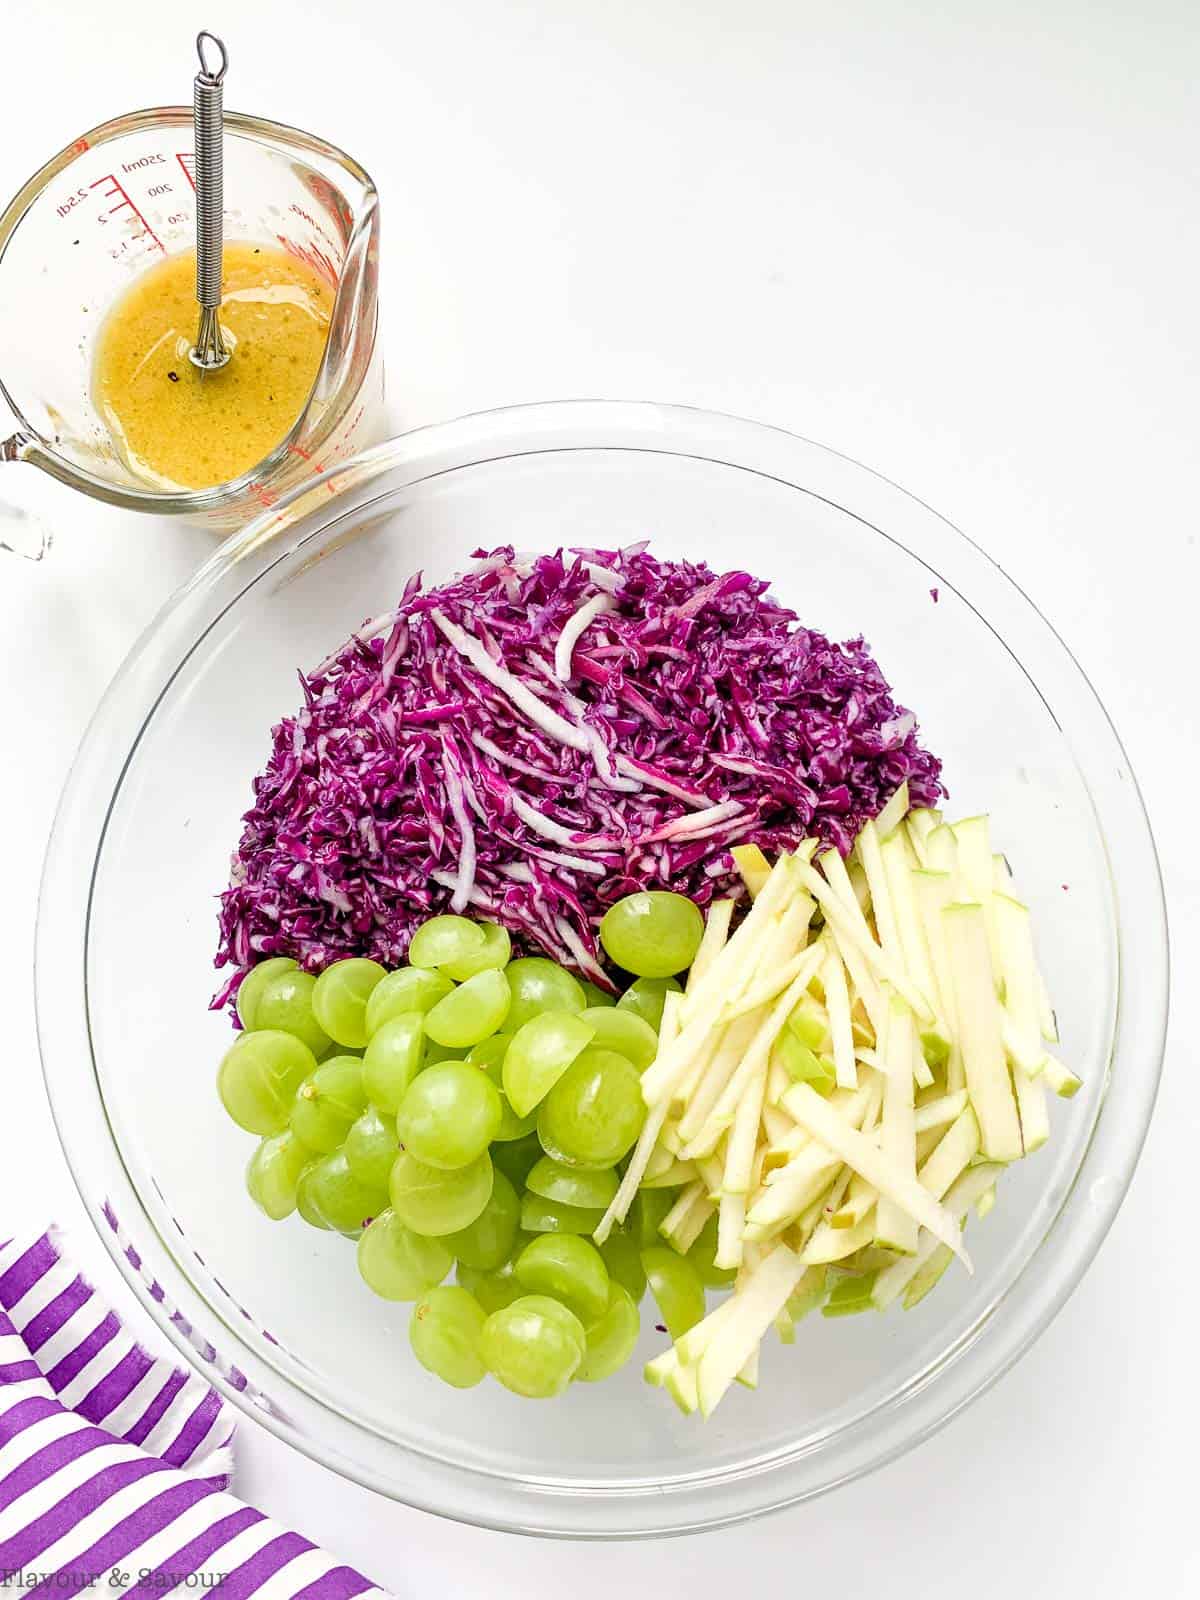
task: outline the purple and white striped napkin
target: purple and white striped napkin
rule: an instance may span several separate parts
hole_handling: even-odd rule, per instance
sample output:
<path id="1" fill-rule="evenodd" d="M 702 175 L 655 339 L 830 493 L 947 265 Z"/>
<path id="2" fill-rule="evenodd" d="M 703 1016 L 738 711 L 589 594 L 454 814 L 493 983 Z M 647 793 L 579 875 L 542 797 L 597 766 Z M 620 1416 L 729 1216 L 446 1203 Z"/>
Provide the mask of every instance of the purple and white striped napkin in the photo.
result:
<path id="1" fill-rule="evenodd" d="M 226 1493 L 232 1468 L 233 1416 L 204 1380 L 146 1355 L 85 1281 L 62 1259 L 53 1235 L 0 1245 L 0 1587 L 40 1596 L 95 1588 L 109 1594 L 216 1592 L 225 1600 L 341 1600 L 383 1596 L 369 1581 Z"/>

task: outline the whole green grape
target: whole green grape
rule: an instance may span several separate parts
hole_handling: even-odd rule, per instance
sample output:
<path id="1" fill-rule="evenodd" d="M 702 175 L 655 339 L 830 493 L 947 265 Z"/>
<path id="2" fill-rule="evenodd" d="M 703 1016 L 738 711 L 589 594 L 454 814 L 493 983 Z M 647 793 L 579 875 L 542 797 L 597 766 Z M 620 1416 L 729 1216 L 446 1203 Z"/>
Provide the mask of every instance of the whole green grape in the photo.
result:
<path id="1" fill-rule="evenodd" d="M 510 1262 L 494 1272 L 486 1272 L 470 1267 L 459 1260 L 456 1270 L 456 1280 L 474 1296 L 487 1316 L 522 1297 L 526 1292 L 516 1277 Z"/>
<path id="2" fill-rule="evenodd" d="M 498 1092 L 483 1071 L 465 1062 L 446 1061 L 426 1068 L 409 1087 L 397 1117 L 397 1128 L 401 1144 L 425 1164 L 447 1169 L 465 1167 L 486 1151 L 501 1122 L 501 1107 Z"/>
<path id="3" fill-rule="evenodd" d="M 523 1192 L 528 1174 L 543 1153 L 535 1131 L 511 1141 L 494 1142 L 491 1151 L 491 1157 L 498 1170 L 502 1170 L 519 1193 Z"/>
<path id="4" fill-rule="evenodd" d="M 444 1243 L 461 1263 L 484 1272 L 495 1271 L 508 1261 L 518 1232 L 520 1201 L 513 1186 L 502 1172 L 495 1171 L 491 1195 L 479 1216 L 465 1228 L 444 1236 Z"/>
<path id="5" fill-rule="evenodd" d="M 456 1388 L 472 1388 L 481 1381 L 487 1370 L 481 1351 L 481 1337 L 486 1320 L 483 1310 L 468 1291 L 460 1285 L 443 1285 L 427 1291 L 415 1306 L 410 1323 L 410 1343 L 416 1358 L 428 1371 Z"/>
<path id="6" fill-rule="evenodd" d="M 409 1151 L 403 1150 L 393 1165 L 389 1183 L 392 1206 L 400 1220 L 416 1232 L 426 1236 L 439 1237 L 460 1231 L 474 1222 L 484 1209 L 492 1191 L 494 1175 L 491 1161 L 486 1151 L 468 1165 L 458 1169 L 448 1170 L 427 1165 Z"/>
<path id="7" fill-rule="evenodd" d="M 457 982 L 464 982 L 487 969 L 503 969 L 508 963 L 511 953 L 511 940 L 507 930 L 497 923 L 485 921 L 480 926 L 484 936 L 483 947 L 459 959 L 441 963 L 441 970 Z"/>
<path id="8" fill-rule="evenodd" d="M 534 1017 L 545 1011 L 581 1012 L 587 1000 L 580 984 L 573 975 L 545 957 L 527 957 L 511 961 L 505 970 L 510 989 L 511 1001 L 506 1023 L 508 1030 L 514 1032 Z"/>
<path id="9" fill-rule="evenodd" d="M 411 966 L 430 969 L 463 962 L 486 949 L 487 941 L 484 929 L 467 918 L 455 915 L 440 915 L 426 921 L 414 933 L 408 950 L 408 960 Z"/>
<path id="10" fill-rule="evenodd" d="M 673 1191 L 664 1189 L 643 1189 L 636 1194 L 629 1214 L 628 1227 L 641 1248 L 661 1245 L 660 1226 L 673 1206 L 677 1196 Z"/>
<path id="11" fill-rule="evenodd" d="M 589 1167 L 607 1167 L 616 1163 L 635 1143 L 647 1111 L 642 1097 L 640 1075 L 630 1061 L 612 1051 L 588 1048 L 581 1054 L 545 1097 L 539 1110 L 538 1133 L 544 1149 L 562 1162 Z"/>
<path id="12" fill-rule="evenodd" d="M 450 1048 L 469 1048 L 494 1034 L 503 1023 L 510 1007 L 510 993 L 507 979 L 502 971 L 488 968 L 467 979 L 429 1011 L 425 1019 L 425 1031 L 433 1041 Z"/>
<path id="13" fill-rule="evenodd" d="M 387 974 L 372 990 L 366 1005 L 365 1025 L 369 1041 L 388 1020 L 409 1013 L 425 1014 L 455 987 L 450 979 L 440 972 L 414 967 L 403 967 Z"/>
<path id="14" fill-rule="evenodd" d="M 569 1166 L 543 1155 L 528 1174 L 526 1186 L 530 1193 L 572 1206 L 606 1209 L 615 1197 L 619 1186 L 618 1176 L 614 1168 L 587 1170 Z"/>
<path id="15" fill-rule="evenodd" d="M 386 1191 L 390 1177 L 391 1168 L 399 1152 L 399 1142 L 394 1117 L 384 1116 L 376 1106 L 368 1105 L 350 1127 L 345 1137 L 344 1148 L 351 1172 L 368 1187 Z"/>
<path id="16" fill-rule="evenodd" d="M 409 1087 L 424 1065 L 425 1038 L 423 1013 L 412 1011 L 395 1014 L 380 1024 L 372 1034 L 362 1059 L 364 1089 L 371 1102 L 381 1110 L 395 1115 Z"/>
<path id="17" fill-rule="evenodd" d="M 298 1179 L 312 1156 L 289 1131 L 263 1138 L 252 1155 L 246 1173 L 247 1190 L 255 1203 L 270 1220 L 283 1220 L 296 1209 Z"/>
<path id="18" fill-rule="evenodd" d="M 299 1086 L 291 1109 L 290 1128 L 297 1139 L 313 1153 L 330 1153 L 342 1145 L 352 1125 L 364 1109 L 366 1101 L 363 1085 L 362 1062 L 357 1056 L 339 1055 L 324 1060 Z"/>
<path id="19" fill-rule="evenodd" d="M 616 1007 L 617 995 L 610 992 L 587 980 L 579 980 L 585 999 L 585 1005 L 589 1009 Z"/>
<path id="20" fill-rule="evenodd" d="M 647 1286 L 646 1274 L 641 1261 L 641 1247 L 631 1232 L 623 1228 L 614 1228 L 599 1249 L 610 1275 L 610 1279 L 619 1284 L 628 1291 L 635 1303 L 640 1303 Z"/>
<path id="21" fill-rule="evenodd" d="M 471 1049 L 466 1059 L 483 1070 L 496 1088 L 501 1101 L 501 1120 L 492 1142 L 506 1143 L 523 1138 L 536 1129 L 536 1112 L 523 1118 L 517 1116 L 504 1092 L 502 1082 L 503 1063 L 512 1035 L 501 1033 L 492 1036 Z"/>
<path id="22" fill-rule="evenodd" d="M 611 959 L 619 966 L 639 977 L 664 978 L 685 970 L 692 964 L 704 932 L 703 917 L 698 908 L 684 896 L 669 891 L 655 890 L 636 893 L 617 901 L 604 915 L 599 930 L 601 942 Z"/>
<path id="23" fill-rule="evenodd" d="M 639 1072 L 643 1072 L 655 1059 L 658 1049 L 657 1033 L 642 1016 L 630 1008 L 622 1009 L 615 1006 L 587 1009 L 581 1015 L 581 1020 L 590 1023 L 595 1030 L 592 1042 L 594 1047 L 614 1051 L 632 1062 Z"/>
<path id="24" fill-rule="evenodd" d="M 657 1033 L 661 1026 L 666 994 L 670 992 L 682 992 L 680 983 L 673 977 L 663 978 L 638 978 L 625 992 L 617 1002 L 617 1010 L 630 1011 L 643 1019 Z"/>
<path id="25" fill-rule="evenodd" d="M 371 993 L 386 976 L 386 970 L 376 961 L 358 957 L 335 961 L 317 977 L 312 996 L 313 1010 L 318 1022 L 334 1041 L 345 1048 L 359 1050 L 367 1045 L 366 1009 Z"/>
<path id="26" fill-rule="evenodd" d="M 290 957 L 276 956 L 259 961 L 244 977 L 237 991 L 237 1012 L 244 1029 L 253 1030 L 256 1025 L 257 1007 L 263 991 L 272 980 L 283 973 L 298 968 L 298 963 Z"/>
<path id="27" fill-rule="evenodd" d="M 636 1346 L 640 1330 L 640 1319 L 636 1302 L 631 1294 L 621 1283 L 614 1281 L 609 1283 L 608 1300 L 605 1312 L 587 1329 L 585 1355 L 576 1375 L 577 1381 L 594 1382 L 611 1376 L 628 1362 Z"/>
<path id="28" fill-rule="evenodd" d="M 306 1184 L 308 1201 L 330 1228 L 353 1237 L 386 1208 L 388 1197 L 386 1191 L 364 1185 L 350 1169 L 344 1150 L 340 1149 L 318 1158 L 301 1181 Z"/>
<path id="29" fill-rule="evenodd" d="M 277 1030 L 262 1030 L 243 1034 L 227 1051 L 218 1070 L 218 1093 L 227 1112 L 237 1125 L 249 1132 L 264 1136 L 283 1132 L 287 1125 L 296 1092 L 301 1082 L 316 1070 L 316 1062 L 310 1049 L 293 1034 Z"/>
<path id="30" fill-rule="evenodd" d="M 301 1173 L 297 1184 L 296 1199 L 297 1213 L 306 1224 L 320 1230 L 330 1230 L 332 1226 L 319 1210 L 314 1197 L 314 1180 L 316 1169 L 320 1158 L 312 1157 Z"/>
<path id="31" fill-rule="evenodd" d="M 545 1199 L 526 1192 L 521 1203 L 520 1227 L 525 1231 L 532 1233 L 567 1233 L 589 1236 L 594 1233 L 604 1214 L 600 1208 L 582 1208 Z"/>
<path id="32" fill-rule="evenodd" d="M 562 1304 L 545 1296 L 527 1295 L 492 1313 L 486 1320 L 481 1337 L 481 1352 L 487 1368 L 504 1387 L 527 1398 L 550 1398 L 563 1392 L 581 1365 L 586 1348 L 586 1334 L 580 1321 Z"/>
<path id="33" fill-rule="evenodd" d="M 513 1036 L 504 1058 L 502 1070 L 502 1087 L 515 1113 L 523 1118 L 536 1107 L 594 1037 L 595 1027 L 579 1015 L 565 1011 L 551 1010 L 540 1013 L 522 1025 Z"/>
<path id="34" fill-rule="evenodd" d="M 642 1260 L 649 1287 L 671 1339 L 677 1340 L 705 1316 L 705 1297 L 704 1286 L 693 1264 L 667 1246 L 654 1246 L 643 1251 Z"/>
<path id="35" fill-rule="evenodd" d="M 362 1233 L 357 1246 L 357 1264 L 363 1280 L 376 1295 L 391 1301 L 417 1300 L 446 1277 L 453 1263 L 453 1257 L 443 1241 L 418 1234 L 404 1225 L 389 1206 L 383 1210 Z"/>
<path id="36" fill-rule="evenodd" d="M 309 974 L 294 968 L 277 972 L 265 982 L 256 999 L 252 996 L 256 1030 L 276 1030 L 291 1034 L 302 1041 L 317 1058 L 329 1048 L 330 1038 L 315 1015 L 313 1001 L 317 980 Z"/>
<path id="37" fill-rule="evenodd" d="M 560 1301 L 576 1314 L 585 1328 L 601 1316 L 608 1305 L 609 1274 L 600 1253 L 591 1242 L 577 1235 L 545 1233 L 528 1244 L 514 1263 L 515 1275 L 530 1293 L 549 1296 Z"/>

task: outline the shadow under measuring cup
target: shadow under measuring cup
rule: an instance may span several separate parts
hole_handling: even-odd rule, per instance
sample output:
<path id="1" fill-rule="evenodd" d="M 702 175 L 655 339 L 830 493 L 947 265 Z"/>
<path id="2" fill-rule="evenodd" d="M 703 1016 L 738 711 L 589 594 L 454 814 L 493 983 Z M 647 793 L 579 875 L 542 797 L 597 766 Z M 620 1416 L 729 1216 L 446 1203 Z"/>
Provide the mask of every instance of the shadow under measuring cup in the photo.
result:
<path id="1" fill-rule="evenodd" d="M 17 429 L 0 443 L 0 462 L 26 462 L 90 497 L 125 509 L 180 516 L 224 534 L 275 503 L 281 495 L 372 443 L 383 433 L 383 366 L 377 339 L 379 206 L 374 182 L 350 156 L 308 133 L 243 114 L 227 113 L 224 120 L 225 238 L 264 242 L 303 261 L 335 290 L 324 353 L 305 407 L 286 436 L 266 457 L 236 479 L 204 490 L 158 489 L 132 474 L 92 401 L 92 368 L 97 336 L 109 309 L 137 276 L 159 261 L 194 245 L 195 232 L 192 107 L 162 107 L 118 117 L 79 137 L 38 171 L 0 214 L 0 304 L 20 311 L 0 316 L 0 389 Z M 0 495 L 0 548 L 37 558 L 49 542 L 43 523 Z"/>

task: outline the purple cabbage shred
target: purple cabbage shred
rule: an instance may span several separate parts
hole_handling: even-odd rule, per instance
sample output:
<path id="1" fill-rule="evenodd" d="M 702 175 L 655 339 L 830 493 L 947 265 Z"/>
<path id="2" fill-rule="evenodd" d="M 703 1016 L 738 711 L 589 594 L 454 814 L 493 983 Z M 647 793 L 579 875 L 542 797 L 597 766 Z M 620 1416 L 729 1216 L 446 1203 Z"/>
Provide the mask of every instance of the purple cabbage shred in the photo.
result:
<path id="1" fill-rule="evenodd" d="M 676 889 L 700 904 L 743 891 L 729 851 L 734 843 L 755 842 L 770 856 L 814 833 L 843 852 L 905 779 L 914 805 L 935 805 L 942 793 L 939 761 L 918 743 L 914 716 L 899 706 L 861 637 L 839 645 L 805 626 L 745 571 L 716 576 L 704 563 L 661 561 L 637 546 L 517 557 L 511 547 L 477 554 L 473 569 L 430 591 L 414 576 L 393 612 L 362 629 L 301 682 L 304 707 L 276 727 L 221 902 L 218 965 L 235 969 L 213 1004 L 228 1004 L 246 970 L 268 955 L 290 955 L 312 972 L 345 955 L 369 955 L 392 967 L 403 961 L 414 929 L 432 914 L 452 910 L 501 921 L 525 952 L 543 952 L 611 989 L 596 934 L 602 914 L 617 898 L 648 887 Z M 573 617 L 578 629 L 565 682 L 556 675 L 556 645 Z"/>

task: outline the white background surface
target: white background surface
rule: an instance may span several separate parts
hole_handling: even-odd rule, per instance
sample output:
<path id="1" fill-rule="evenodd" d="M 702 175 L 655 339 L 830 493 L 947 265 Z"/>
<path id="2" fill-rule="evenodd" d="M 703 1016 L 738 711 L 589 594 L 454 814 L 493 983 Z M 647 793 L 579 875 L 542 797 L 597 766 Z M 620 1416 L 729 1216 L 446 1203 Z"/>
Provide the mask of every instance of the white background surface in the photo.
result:
<path id="1" fill-rule="evenodd" d="M 37 164 L 92 124 L 133 106 L 190 99 L 191 35 L 199 23 L 226 34 L 233 56 L 228 102 L 313 129 L 356 153 L 380 183 L 385 217 L 384 332 L 396 423 L 405 427 L 500 403 L 578 395 L 673 400 L 760 417 L 829 443 L 891 476 L 953 518 L 999 559 L 1059 628 L 1110 709 L 1145 791 L 1167 879 L 1180 996 L 1157 1117 L 1129 1198 L 1094 1267 L 1058 1321 L 1014 1373 L 920 1452 L 812 1506 L 684 1543 L 582 1547 L 525 1541 L 445 1524 L 356 1490 L 243 1422 L 238 1489 L 403 1595 L 647 1594 L 723 1597 L 754 1582 L 900 1597 L 1186 1595 L 1200 1582 L 1195 1526 L 1196 1344 L 1200 1304 L 1195 1267 L 1196 1047 L 1187 1004 L 1200 955 L 1196 843 L 1198 537 L 1200 17 L 1190 0 L 951 0 L 841 6 L 781 0 L 453 0 L 422 8 L 368 0 L 219 3 L 60 0 L 6 8 L 0 190 L 7 196 Z M 57 1218 L 72 1229 L 74 1250 L 124 1310 L 131 1304 L 82 1216 L 49 1121 L 37 1066 L 30 971 L 39 861 L 57 793 L 88 715 L 130 642 L 208 547 L 204 536 L 102 510 L 16 467 L 4 470 L 0 493 L 42 508 L 57 530 L 57 550 L 39 569 L 0 556 L 3 1079 L 0 1232 Z"/>

